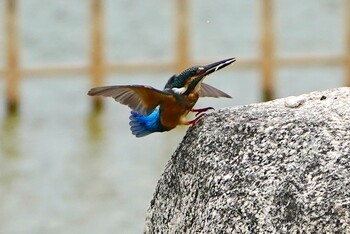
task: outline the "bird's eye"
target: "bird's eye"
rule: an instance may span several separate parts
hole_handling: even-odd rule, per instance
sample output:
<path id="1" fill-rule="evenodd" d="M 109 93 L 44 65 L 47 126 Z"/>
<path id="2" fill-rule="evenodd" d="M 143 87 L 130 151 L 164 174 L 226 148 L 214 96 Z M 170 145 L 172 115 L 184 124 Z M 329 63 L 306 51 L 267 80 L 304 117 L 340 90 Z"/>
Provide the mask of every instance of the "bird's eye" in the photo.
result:
<path id="1" fill-rule="evenodd" d="M 192 77 L 193 76 L 197 74 L 197 70 L 193 70 L 191 73 Z"/>

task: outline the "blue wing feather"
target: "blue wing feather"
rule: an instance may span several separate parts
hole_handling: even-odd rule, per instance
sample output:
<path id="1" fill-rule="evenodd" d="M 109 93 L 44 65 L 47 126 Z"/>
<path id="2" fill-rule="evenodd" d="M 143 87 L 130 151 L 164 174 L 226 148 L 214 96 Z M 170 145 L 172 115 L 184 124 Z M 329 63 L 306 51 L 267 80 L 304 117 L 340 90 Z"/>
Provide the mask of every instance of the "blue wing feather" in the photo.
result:
<path id="1" fill-rule="evenodd" d="M 160 132 L 165 131 L 160 122 L 160 112 L 159 108 L 156 108 L 152 113 L 147 116 L 145 116 L 134 111 L 131 111 L 130 119 L 130 123 L 129 123 L 132 134 L 136 136 L 137 137 L 141 137 L 145 136 L 154 132 Z"/>

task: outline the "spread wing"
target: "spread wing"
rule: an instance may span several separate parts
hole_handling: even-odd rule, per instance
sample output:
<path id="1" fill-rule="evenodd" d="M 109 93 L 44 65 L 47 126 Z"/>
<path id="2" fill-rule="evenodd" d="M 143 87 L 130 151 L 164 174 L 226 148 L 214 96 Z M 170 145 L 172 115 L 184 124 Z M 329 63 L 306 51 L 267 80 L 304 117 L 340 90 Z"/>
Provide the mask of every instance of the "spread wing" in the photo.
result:
<path id="1" fill-rule="evenodd" d="M 171 95 L 162 91 L 161 91 L 149 86 L 135 85 L 127 85 L 123 86 L 107 86 L 94 88 L 89 91 L 87 95 L 93 96 L 100 95 L 106 97 L 113 97 L 116 101 L 128 106 L 133 110 L 143 115 L 149 115 L 160 103 L 163 100 L 171 97 Z"/>
<path id="2" fill-rule="evenodd" d="M 201 88 L 199 92 L 199 96 L 202 97 L 224 97 L 231 98 L 231 96 L 222 91 L 207 84 L 203 83 L 201 83 Z"/>

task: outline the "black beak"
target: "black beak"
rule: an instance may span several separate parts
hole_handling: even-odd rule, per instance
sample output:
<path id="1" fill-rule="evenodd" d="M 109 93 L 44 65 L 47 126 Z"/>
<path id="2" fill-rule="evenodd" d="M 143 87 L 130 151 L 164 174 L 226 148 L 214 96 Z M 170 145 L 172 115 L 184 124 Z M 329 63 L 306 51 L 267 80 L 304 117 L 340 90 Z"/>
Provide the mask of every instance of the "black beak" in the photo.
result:
<path id="1" fill-rule="evenodd" d="M 234 58 L 230 58 L 228 59 L 222 60 L 202 67 L 205 68 L 201 71 L 200 76 L 206 76 L 223 68 L 227 66 L 236 61 L 236 59 Z"/>
<path id="2" fill-rule="evenodd" d="M 198 75 L 195 79 L 193 79 L 185 93 L 186 94 L 190 93 L 204 77 L 210 74 L 227 66 L 236 61 L 236 59 L 234 58 L 229 58 L 231 59 L 227 59 L 216 62 L 208 65 L 199 67 L 200 71 Z"/>

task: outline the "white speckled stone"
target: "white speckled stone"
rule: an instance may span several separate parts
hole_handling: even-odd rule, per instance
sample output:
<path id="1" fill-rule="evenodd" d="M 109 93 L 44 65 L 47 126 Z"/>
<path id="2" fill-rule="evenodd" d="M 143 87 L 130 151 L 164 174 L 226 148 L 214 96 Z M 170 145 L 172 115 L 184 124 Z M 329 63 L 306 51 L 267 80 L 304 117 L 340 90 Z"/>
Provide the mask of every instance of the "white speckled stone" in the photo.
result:
<path id="1" fill-rule="evenodd" d="M 167 165 L 158 183 L 146 217 L 145 233 L 350 233 L 350 88 L 340 88 L 319 92 L 314 92 L 304 96 L 303 104 L 295 108 L 285 107 L 285 98 L 269 102 L 224 109 L 210 114 L 198 122 L 194 128 L 190 128 L 183 140 Z"/>
<path id="2" fill-rule="evenodd" d="M 304 103 L 305 102 L 305 98 L 302 94 L 301 96 L 292 96 L 285 98 L 285 106 L 288 107 L 293 108 L 298 107 Z"/>

